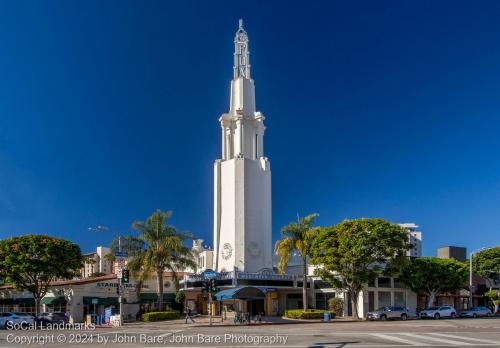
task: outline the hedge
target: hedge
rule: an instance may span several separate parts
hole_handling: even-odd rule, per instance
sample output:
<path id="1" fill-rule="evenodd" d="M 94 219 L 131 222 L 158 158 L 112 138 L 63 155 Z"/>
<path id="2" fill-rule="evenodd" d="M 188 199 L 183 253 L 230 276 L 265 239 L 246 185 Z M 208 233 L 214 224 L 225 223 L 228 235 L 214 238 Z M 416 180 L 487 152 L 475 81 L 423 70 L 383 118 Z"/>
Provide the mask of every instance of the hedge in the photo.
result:
<path id="1" fill-rule="evenodd" d="M 292 309 L 294 310 L 286 310 L 285 313 L 285 317 L 295 319 L 323 319 L 324 317 L 324 313 L 326 312 L 330 312 L 331 318 L 335 318 L 335 312 L 326 310 L 320 310 L 312 309 L 305 312 L 303 311 L 305 310 L 296 309 Z"/>
<path id="2" fill-rule="evenodd" d="M 141 318 L 143 322 L 148 322 L 159 321 L 168 320 L 179 319 L 180 317 L 180 312 L 178 311 L 167 311 L 163 312 L 152 312 L 144 313 Z"/>

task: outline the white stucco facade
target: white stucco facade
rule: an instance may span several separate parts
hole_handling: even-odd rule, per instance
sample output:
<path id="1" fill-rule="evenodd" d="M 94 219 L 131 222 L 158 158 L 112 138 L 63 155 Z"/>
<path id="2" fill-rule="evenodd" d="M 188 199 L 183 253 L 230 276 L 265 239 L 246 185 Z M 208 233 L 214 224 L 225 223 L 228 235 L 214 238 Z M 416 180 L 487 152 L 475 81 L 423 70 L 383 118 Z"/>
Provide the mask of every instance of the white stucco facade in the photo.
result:
<path id="1" fill-rule="evenodd" d="M 214 162 L 214 249 L 215 267 L 217 271 L 232 271 L 235 267 L 242 271 L 255 272 L 265 268 L 272 268 L 272 218 L 271 195 L 271 173 L 269 160 L 264 156 L 264 115 L 256 110 L 255 101 L 255 86 L 250 74 L 250 66 L 248 44 L 248 37 L 240 20 L 240 26 L 235 36 L 234 75 L 231 85 L 230 111 L 220 116 L 222 151 L 220 159 Z"/>

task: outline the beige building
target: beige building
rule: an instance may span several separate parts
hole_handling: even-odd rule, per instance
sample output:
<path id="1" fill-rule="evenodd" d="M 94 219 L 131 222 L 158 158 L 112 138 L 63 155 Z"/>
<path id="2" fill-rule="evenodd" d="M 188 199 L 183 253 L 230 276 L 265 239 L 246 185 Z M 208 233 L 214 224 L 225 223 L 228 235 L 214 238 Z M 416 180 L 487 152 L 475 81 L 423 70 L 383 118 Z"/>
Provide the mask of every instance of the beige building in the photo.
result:
<path id="1" fill-rule="evenodd" d="M 117 289 L 119 284 L 115 273 L 93 278 L 58 281 L 52 283 L 48 292 L 41 302 L 41 312 L 59 312 L 68 313 L 71 321 L 75 323 L 84 321 L 86 315 L 93 314 L 104 316 L 106 309 L 118 310 L 119 305 Z M 140 309 L 146 310 L 152 308 L 157 300 L 156 289 L 156 278 L 151 278 L 143 284 L 138 295 L 136 290 L 138 285 L 136 281 L 131 279 L 129 284 L 124 285 L 123 299 L 123 314 L 124 320 L 134 320 Z M 9 285 L 2 285 L 0 289 L 0 312 L 9 311 L 14 311 L 35 314 L 35 303 L 31 293 L 18 291 Z M 171 273 L 166 272 L 164 276 L 164 302 L 169 306 L 174 306 L 175 289 Z"/>
<path id="2" fill-rule="evenodd" d="M 87 253 L 82 255 L 86 258 L 86 260 L 81 270 L 81 274 L 82 278 L 89 278 L 96 274 L 109 274 L 113 273 L 113 268 L 111 262 L 106 259 L 106 256 L 109 252 L 109 248 L 101 246 L 98 246 L 95 252 Z"/>

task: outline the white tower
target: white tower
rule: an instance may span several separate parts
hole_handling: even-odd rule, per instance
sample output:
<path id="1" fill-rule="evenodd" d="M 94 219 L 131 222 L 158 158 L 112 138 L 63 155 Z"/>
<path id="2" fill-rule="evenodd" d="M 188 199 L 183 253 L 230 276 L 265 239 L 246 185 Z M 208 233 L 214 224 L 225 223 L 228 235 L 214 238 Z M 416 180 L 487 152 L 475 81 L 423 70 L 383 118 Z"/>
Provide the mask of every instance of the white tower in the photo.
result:
<path id="1" fill-rule="evenodd" d="M 265 268 L 272 268 L 272 234 L 271 179 L 270 163 L 263 153 L 264 115 L 256 111 L 254 82 L 251 78 L 247 32 L 243 29 L 243 22 L 240 18 L 239 28 L 235 35 L 234 76 L 231 82 L 230 112 L 222 114 L 219 120 L 222 128 L 222 158 L 214 162 L 214 230 L 215 266 L 217 271 L 231 271 L 236 267 L 239 271 L 255 272 Z"/>

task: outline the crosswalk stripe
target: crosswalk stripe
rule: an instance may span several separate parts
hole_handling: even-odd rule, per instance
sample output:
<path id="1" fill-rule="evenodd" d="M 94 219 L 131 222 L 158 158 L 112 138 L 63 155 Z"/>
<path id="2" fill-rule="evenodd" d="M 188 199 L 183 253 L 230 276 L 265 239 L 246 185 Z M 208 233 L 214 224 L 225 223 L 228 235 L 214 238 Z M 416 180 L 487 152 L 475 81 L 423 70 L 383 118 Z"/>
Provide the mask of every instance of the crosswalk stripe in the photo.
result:
<path id="1" fill-rule="evenodd" d="M 177 333 L 185 331 L 186 330 L 173 330 L 170 332 L 168 332 L 164 334 L 158 335 L 158 337 L 163 337 L 170 336 Z"/>
<path id="2" fill-rule="evenodd" d="M 409 340 L 395 336 L 378 333 L 372 333 L 371 335 L 387 340 L 388 340 L 400 343 L 404 343 L 409 345 L 420 346 L 429 346 L 429 344 L 411 340 Z"/>
<path id="3" fill-rule="evenodd" d="M 495 341 L 486 339 L 482 339 L 469 337 L 463 337 L 449 334 L 437 333 L 429 333 L 432 335 L 436 335 L 445 337 L 454 338 L 464 339 L 464 340 L 480 342 L 492 344 L 500 344 L 500 341 Z"/>
<path id="4" fill-rule="evenodd" d="M 428 334 L 420 334 L 420 335 L 409 333 L 402 333 L 402 335 L 409 336 L 413 338 L 416 338 L 425 340 L 436 341 L 442 343 L 450 344 L 455 345 L 474 345 L 471 343 L 469 343 L 461 341 L 452 340 L 428 336 Z M 454 338 L 458 338 L 460 337 L 456 337 Z"/>

